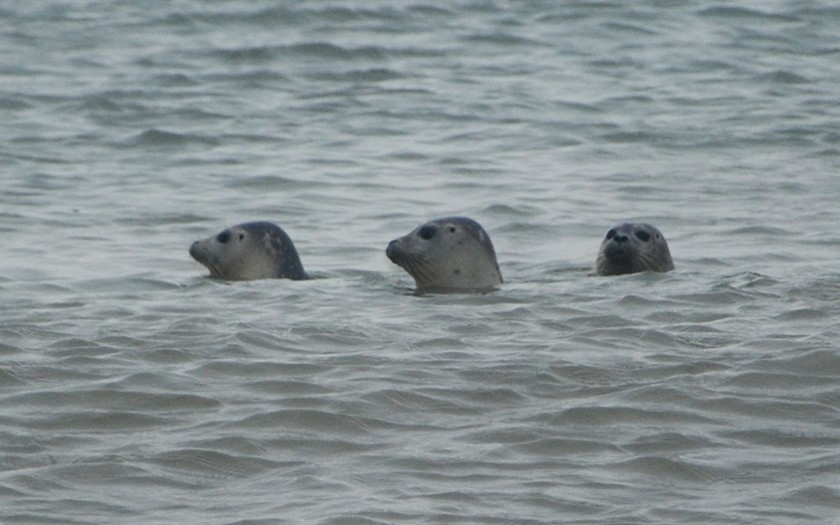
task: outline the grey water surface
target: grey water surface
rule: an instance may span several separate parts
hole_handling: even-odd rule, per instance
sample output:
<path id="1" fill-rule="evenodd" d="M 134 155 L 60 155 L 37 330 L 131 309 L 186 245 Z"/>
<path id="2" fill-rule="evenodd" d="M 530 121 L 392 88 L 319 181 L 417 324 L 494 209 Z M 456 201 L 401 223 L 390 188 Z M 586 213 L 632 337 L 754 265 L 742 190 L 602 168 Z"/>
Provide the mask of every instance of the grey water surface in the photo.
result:
<path id="1" fill-rule="evenodd" d="M 839 523 L 840 504 L 840 7 L 829 1 L 684 1 L 165 1 L 68 0 L 4 3 L 0 9 L 0 233 L 0 523 L 396 524 L 401 523 L 516 524 Z M 493 238 L 505 284 L 496 293 L 414 295 L 411 277 L 386 259 L 385 245 L 428 219 L 455 214 L 476 218 Z M 186 252 L 193 241 L 248 220 L 272 220 L 290 233 L 312 281 L 214 281 Z M 675 272 L 604 278 L 591 276 L 599 241 L 611 225 L 627 219 L 655 223 L 669 240 Z"/>

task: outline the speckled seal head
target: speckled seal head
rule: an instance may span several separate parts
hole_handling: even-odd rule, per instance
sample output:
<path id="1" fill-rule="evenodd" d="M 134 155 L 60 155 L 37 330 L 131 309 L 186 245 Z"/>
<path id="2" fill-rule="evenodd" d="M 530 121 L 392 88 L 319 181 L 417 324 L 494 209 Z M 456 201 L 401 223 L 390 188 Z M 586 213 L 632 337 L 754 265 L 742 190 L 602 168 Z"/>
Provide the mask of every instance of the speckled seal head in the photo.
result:
<path id="1" fill-rule="evenodd" d="M 659 272 L 665 272 L 675 269 L 665 238 L 657 228 L 649 224 L 641 223 L 624 223 L 612 227 L 607 233 L 601 245 L 596 261 L 596 272 L 601 275 L 620 275 L 646 271 Z"/>
<path id="2" fill-rule="evenodd" d="M 208 268 L 212 277 L 229 280 L 248 280 L 272 278 L 285 278 L 298 280 L 307 278 L 295 247 L 288 235 L 278 226 L 269 222 L 249 222 L 230 227 L 213 236 L 193 243 L 189 250 L 190 255 L 197 261 Z"/>
<path id="3" fill-rule="evenodd" d="M 390 260 L 404 269 L 414 278 L 418 291 L 485 291 L 495 288 L 503 282 L 492 243 L 489 236 L 477 221 L 464 217 L 447 217 L 428 222 L 418 227 L 408 234 L 390 242 L 386 250 L 386 254 Z"/>

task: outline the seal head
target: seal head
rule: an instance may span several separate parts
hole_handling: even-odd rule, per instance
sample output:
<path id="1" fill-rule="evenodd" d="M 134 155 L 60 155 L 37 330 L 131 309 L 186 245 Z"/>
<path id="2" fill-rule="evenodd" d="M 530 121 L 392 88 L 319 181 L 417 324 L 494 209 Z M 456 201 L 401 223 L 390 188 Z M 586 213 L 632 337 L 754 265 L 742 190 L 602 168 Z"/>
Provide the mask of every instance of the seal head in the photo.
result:
<path id="1" fill-rule="evenodd" d="M 492 243 L 489 236 L 477 221 L 464 217 L 447 217 L 428 222 L 418 227 L 408 234 L 390 242 L 386 250 L 386 254 L 390 260 L 401 267 L 413 277 L 419 291 L 486 291 L 497 287 L 503 282 Z"/>
<path id="2" fill-rule="evenodd" d="M 249 222 L 230 227 L 213 236 L 193 243 L 189 250 L 191 256 L 210 270 L 211 277 L 229 280 L 249 280 L 271 278 L 285 278 L 299 280 L 308 278 L 291 239 L 279 226 L 269 222 Z"/>
<path id="3" fill-rule="evenodd" d="M 596 261 L 596 270 L 598 274 L 607 276 L 627 274 L 645 271 L 660 272 L 666 272 L 675 269 L 665 238 L 657 228 L 649 224 L 641 223 L 624 223 L 615 226 L 608 231 L 601 245 Z"/>

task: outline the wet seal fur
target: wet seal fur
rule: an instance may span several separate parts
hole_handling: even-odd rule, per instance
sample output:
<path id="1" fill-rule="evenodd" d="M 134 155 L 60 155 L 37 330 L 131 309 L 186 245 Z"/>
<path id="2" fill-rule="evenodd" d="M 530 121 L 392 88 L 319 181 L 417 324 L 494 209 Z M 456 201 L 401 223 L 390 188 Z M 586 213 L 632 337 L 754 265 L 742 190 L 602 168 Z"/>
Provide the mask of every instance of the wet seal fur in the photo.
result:
<path id="1" fill-rule="evenodd" d="M 606 276 L 627 274 L 646 271 L 659 272 L 666 272 L 675 269 L 666 240 L 659 230 L 650 224 L 642 223 L 624 223 L 612 227 L 607 233 L 600 247 L 596 262 L 596 270 L 598 274 Z"/>
<path id="2" fill-rule="evenodd" d="M 401 267 L 414 278 L 418 291 L 489 291 L 499 286 L 503 281 L 496 257 L 494 248 L 489 236 L 479 223 L 472 219 L 464 217 L 446 217 L 428 222 L 418 227 L 408 234 L 390 242 L 385 253 L 391 261 Z"/>
<path id="3" fill-rule="evenodd" d="M 284 278 L 299 280 L 308 279 L 292 240 L 279 226 L 269 222 L 249 222 L 230 227 L 213 236 L 193 243 L 189 250 L 191 256 L 210 270 L 211 277 L 229 280 L 248 280 L 272 278 Z"/>

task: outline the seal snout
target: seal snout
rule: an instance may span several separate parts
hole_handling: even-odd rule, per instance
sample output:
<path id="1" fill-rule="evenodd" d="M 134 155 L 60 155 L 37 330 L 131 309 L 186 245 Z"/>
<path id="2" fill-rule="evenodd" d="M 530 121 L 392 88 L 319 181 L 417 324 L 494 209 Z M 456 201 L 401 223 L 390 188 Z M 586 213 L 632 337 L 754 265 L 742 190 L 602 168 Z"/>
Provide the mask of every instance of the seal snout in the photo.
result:
<path id="1" fill-rule="evenodd" d="M 200 259 L 200 241 L 196 241 L 190 246 L 189 251 L 189 253 L 193 258 L 201 263 L 202 259 Z"/>
<path id="2" fill-rule="evenodd" d="M 395 240 L 390 241 L 386 249 L 386 254 L 389 259 L 393 262 L 397 264 L 404 258 L 402 257 L 403 251 L 399 245 L 399 240 L 395 239 Z"/>
<path id="3" fill-rule="evenodd" d="M 628 246 L 620 241 L 613 239 L 603 248 L 603 254 L 609 260 L 613 262 L 622 262 L 629 258 Z"/>

